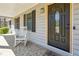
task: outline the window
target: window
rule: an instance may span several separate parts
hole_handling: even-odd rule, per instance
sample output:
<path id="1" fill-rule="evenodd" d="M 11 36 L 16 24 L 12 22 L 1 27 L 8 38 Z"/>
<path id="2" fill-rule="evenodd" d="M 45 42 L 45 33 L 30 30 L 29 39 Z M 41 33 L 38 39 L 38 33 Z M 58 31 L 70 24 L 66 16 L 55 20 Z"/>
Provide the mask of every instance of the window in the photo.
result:
<path id="1" fill-rule="evenodd" d="M 32 31 L 32 13 L 28 13 L 30 14 L 27 14 L 27 30 Z"/>
<path id="2" fill-rule="evenodd" d="M 31 30 L 29 31 L 35 32 L 36 30 L 35 31 L 36 27 L 36 11 L 34 9 L 31 13 L 27 14 L 27 30 Z"/>
<path id="3" fill-rule="evenodd" d="M 20 17 L 19 17 L 15 19 L 15 28 L 18 29 L 20 28 Z"/>

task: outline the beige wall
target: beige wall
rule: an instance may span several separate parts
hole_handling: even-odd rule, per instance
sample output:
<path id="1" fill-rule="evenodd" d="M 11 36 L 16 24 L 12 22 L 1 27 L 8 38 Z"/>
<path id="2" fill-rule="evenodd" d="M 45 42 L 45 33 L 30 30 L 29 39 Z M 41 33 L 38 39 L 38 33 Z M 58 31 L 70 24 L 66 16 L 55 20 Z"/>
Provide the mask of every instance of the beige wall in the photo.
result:
<path id="1" fill-rule="evenodd" d="M 74 3 L 73 6 L 73 26 L 77 27 L 75 28 L 77 29 L 73 30 L 73 53 L 74 55 L 78 55 L 79 57 L 79 3 Z"/>
<path id="2" fill-rule="evenodd" d="M 20 16 L 21 19 L 19 20 L 21 21 L 20 24 L 21 22 L 20 26 L 23 26 L 23 15 L 25 14 L 29 14 L 27 13 L 33 12 L 31 11 L 35 9 L 36 11 L 36 32 L 31 32 L 30 36 L 30 40 L 33 41 L 37 43 L 39 43 L 44 45 L 45 43 L 47 46 L 48 38 L 48 5 L 50 4 L 39 4 L 35 6 L 26 11 L 19 15 L 17 15 L 17 17 Z M 52 49 L 49 47 L 50 49 L 55 51 L 57 52 L 58 51 L 58 53 L 63 54 L 63 55 L 67 53 L 66 51 L 66 53 L 60 50 L 55 50 L 57 49 L 52 48 Z M 45 10 L 45 12 L 44 13 L 40 13 L 40 8 L 44 8 Z M 72 46 L 72 43 L 71 41 L 70 45 Z M 72 50 L 72 47 L 71 48 L 70 46 L 71 50 Z M 73 51 L 71 51 L 71 52 L 72 52 Z"/>
<path id="3" fill-rule="evenodd" d="M 16 16 L 19 17 L 20 17 L 20 27 L 23 27 L 24 19 L 23 18 L 24 14 L 29 14 L 27 13 L 33 12 L 31 11 L 35 9 L 36 11 L 36 32 L 31 32 L 31 36 L 30 36 L 32 40 L 36 40 L 44 43 L 47 43 L 47 4 L 39 4 L 31 8 L 19 15 Z M 44 13 L 40 13 L 40 9 L 43 8 L 45 9 L 45 12 Z"/>

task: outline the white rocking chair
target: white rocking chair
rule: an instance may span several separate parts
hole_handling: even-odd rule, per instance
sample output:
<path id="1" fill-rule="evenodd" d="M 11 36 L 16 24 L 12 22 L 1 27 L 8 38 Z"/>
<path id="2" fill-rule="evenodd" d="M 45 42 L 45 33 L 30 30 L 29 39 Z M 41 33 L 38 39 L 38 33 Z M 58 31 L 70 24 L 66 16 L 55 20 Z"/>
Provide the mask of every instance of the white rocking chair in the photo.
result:
<path id="1" fill-rule="evenodd" d="M 15 37 L 15 41 L 14 46 L 17 46 L 16 42 L 17 43 L 16 41 L 21 41 L 19 43 L 22 41 L 24 41 L 24 47 L 26 45 L 27 41 L 26 35 L 27 33 L 27 28 L 26 27 L 22 27 L 19 29 L 14 30 L 16 31 Z"/>

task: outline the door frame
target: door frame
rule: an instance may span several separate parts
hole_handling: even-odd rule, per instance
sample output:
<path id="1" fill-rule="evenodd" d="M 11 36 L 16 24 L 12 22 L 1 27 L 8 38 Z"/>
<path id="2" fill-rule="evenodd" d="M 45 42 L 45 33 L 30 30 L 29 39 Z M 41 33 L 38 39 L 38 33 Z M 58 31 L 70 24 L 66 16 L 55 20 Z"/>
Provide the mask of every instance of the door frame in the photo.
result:
<path id="1" fill-rule="evenodd" d="M 69 45 L 70 46 L 69 48 L 70 48 L 70 52 L 67 53 L 73 54 L 73 44 L 72 43 L 74 43 L 72 42 L 73 40 L 72 40 L 72 3 L 70 3 L 70 45 Z M 47 37 L 46 42 L 48 44 L 48 6 L 53 4 L 45 4 L 45 15 L 47 16 L 45 18 L 47 19 L 45 21 L 46 22 L 46 37 Z M 54 3 L 53 3 L 54 4 Z M 52 46 L 53 47 L 53 46 Z M 54 48 L 55 48 L 55 47 Z M 58 48 L 59 49 L 59 48 Z M 61 49 L 60 49 L 61 50 Z M 63 51 L 63 50 L 62 50 Z M 66 51 L 65 52 L 66 52 Z"/>

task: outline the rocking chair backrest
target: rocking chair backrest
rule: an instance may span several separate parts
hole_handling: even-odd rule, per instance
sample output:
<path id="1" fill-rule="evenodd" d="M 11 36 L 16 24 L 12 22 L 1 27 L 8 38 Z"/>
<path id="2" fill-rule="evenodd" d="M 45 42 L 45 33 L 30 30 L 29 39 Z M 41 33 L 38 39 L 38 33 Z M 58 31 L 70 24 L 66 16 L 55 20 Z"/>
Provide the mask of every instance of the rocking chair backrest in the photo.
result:
<path id="1" fill-rule="evenodd" d="M 19 36 L 25 36 L 27 33 L 27 29 L 25 27 L 21 27 L 19 31 Z"/>

